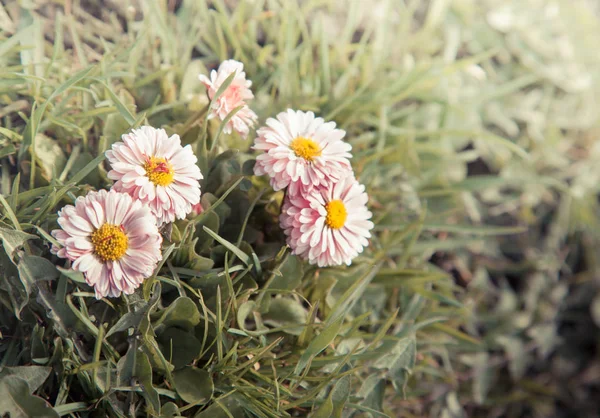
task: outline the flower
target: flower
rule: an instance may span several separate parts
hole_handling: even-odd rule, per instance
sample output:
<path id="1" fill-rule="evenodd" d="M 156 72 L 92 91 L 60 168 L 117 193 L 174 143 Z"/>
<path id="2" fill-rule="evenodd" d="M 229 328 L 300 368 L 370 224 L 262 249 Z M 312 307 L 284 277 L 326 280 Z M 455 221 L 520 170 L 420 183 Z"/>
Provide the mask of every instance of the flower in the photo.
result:
<path id="1" fill-rule="evenodd" d="M 321 118 L 316 118 L 313 112 L 294 111 L 290 109 L 277 115 L 277 119 L 269 118 L 266 122 L 267 126 L 259 128 L 253 149 L 265 152 L 258 156 L 254 169 L 256 175 L 268 174 L 271 178 L 271 185 L 276 191 L 290 186 L 288 193 L 296 195 L 300 188 L 309 188 L 321 185 L 325 185 L 330 181 L 345 178 L 352 170 L 349 160 L 351 145 L 341 140 L 345 135 L 345 131 L 335 128 L 335 122 L 326 122 Z"/>
<path id="2" fill-rule="evenodd" d="M 204 212 L 204 211 L 203 207 L 201 203 L 197 203 L 199 204 L 193 205 L 190 215 L 194 216 L 198 216 L 200 214 Z"/>
<path id="3" fill-rule="evenodd" d="M 257 119 L 257 115 L 249 108 L 246 102 L 254 97 L 253 93 L 250 89 L 252 82 L 246 78 L 242 63 L 235 60 L 226 60 L 221 63 L 217 71 L 211 70 L 210 79 L 204 75 L 199 76 L 200 81 L 205 85 L 208 91 L 209 98 L 212 100 L 218 90 L 226 79 L 234 72 L 236 73 L 231 83 L 227 88 L 218 98 L 210 110 L 209 119 L 217 117 L 222 121 L 235 109 L 241 106 L 243 107 L 228 121 L 223 130 L 224 133 L 229 134 L 234 130 L 245 139 L 249 133 L 249 129 L 253 127 Z"/>
<path id="4" fill-rule="evenodd" d="M 331 182 L 324 186 L 318 186 L 307 190 L 302 188 L 297 195 L 287 194 L 282 209 L 280 217 L 280 223 L 287 237 L 287 242 L 293 253 L 308 261 L 321 267 L 345 264 L 350 265 L 352 259 L 362 252 L 364 247 L 368 246 L 369 232 L 374 226 L 370 219 L 372 215 L 366 206 L 368 199 L 365 189 L 350 173 L 338 181 Z"/>
<path id="5" fill-rule="evenodd" d="M 149 207 L 139 200 L 135 200 L 127 194 L 114 191 L 101 190 L 97 192 L 90 192 L 84 197 L 78 197 L 74 205 L 68 205 L 59 211 L 58 223 L 62 229 L 52 230 L 52 235 L 62 247 L 53 245 L 51 251 L 60 257 L 72 260 L 72 269 L 84 273 L 86 282 L 94 288 L 97 299 L 108 296 L 117 297 L 122 293 L 131 294 L 148 277 L 152 274 L 157 264 L 161 259 L 161 248 L 162 238 L 155 223 L 155 219 Z"/>
<path id="6" fill-rule="evenodd" d="M 125 192 L 149 206 L 156 217 L 158 226 L 184 218 L 192 211 L 192 207 L 200 202 L 200 187 L 199 180 L 203 178 L 199 168 L 196 164 L 197 159 L 189 145 L 182 147 L 179 136 L 175 135 L 168 137 L 165 131 L 148 126 L 144 126 L 122 136 L 123 142 L 116 142 L 106 154 L 112 169 L 108 173 L 108 177 L 116 181 L 113 187 L 116 191 Z"/>

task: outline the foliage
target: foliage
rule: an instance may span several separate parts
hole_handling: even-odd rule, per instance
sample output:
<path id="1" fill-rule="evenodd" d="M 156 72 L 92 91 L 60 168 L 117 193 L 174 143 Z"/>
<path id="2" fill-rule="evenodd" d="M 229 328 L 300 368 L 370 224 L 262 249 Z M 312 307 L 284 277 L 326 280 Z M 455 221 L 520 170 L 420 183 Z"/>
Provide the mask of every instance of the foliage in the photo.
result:
<path id="1" fill-rule="evenodd" d="M 203 417 L 356 416 L 549 416 L 560 413 L 593 416 L 598 387 L 599 263 L 599 183 L 597 128 L 598 59 L 588 52 L 598 43 L 598 23 L 587 2 L 575 9 L 566 1 L 466 1 L 299 2 L 268 0 L 232 2 L 216 1 L 168 1 L 87 3 L 3 2 L 0 6 L 0 240 L 0 335 L 0 414 L 15 416 L 180 416 Z M 348 268 L 315 269 L 287 253 L 277 219 L 283 194 L 273 192 L 265 179 L 252 177 L 253 153 L 242 139 L 221 134 L 218 122 L 205 123 L 202 111 L 208 99 L 197 77 L 228 57 L 243 61 L 257 99 L 251 104 L 261 121 L 288 107 L 314 111 L 347 130 L 357 176 L 367 187 L 376 226 L 370 248 Z M 133 296 L 97 301 L 81 277 L 48 251 L 58 209 L 89 190 L 109 187 L 102 153 L 128 129 L 147 123 L 179 135 L 195 148 L 203 174 L 203 214 L 173 224 L 160 268 Z"/>

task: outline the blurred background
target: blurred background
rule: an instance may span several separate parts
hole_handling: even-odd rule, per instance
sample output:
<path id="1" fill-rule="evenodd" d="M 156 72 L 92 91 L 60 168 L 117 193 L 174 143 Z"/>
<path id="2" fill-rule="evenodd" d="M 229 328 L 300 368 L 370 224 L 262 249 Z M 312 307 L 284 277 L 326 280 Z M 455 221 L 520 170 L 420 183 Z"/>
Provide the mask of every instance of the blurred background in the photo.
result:
<path id="1" fill-rule="evenodd" d="M 180 1 L 2 0 L 0 10 L 0 127 L 22 133 L 21 113 L 28 114 L 32 101 L 46 96 L 80 69 L 98 62 L 124 106 L 145 112 L 155 126 L 174 124 L 188 110 L 198 110 L 207 102 L 197 77 L 228 57 L 243 61 L 257 97 L 255 107 L 261 121 L 288 106 L 317 112 L 346 129 L 355 152 L 354 167 L 369 192 L 377 224 L 374 248 L 362 261 L 382 252 L 387 267 L 378 272 L 354 316 L 371 311 L 370 323 L 360 328 L 371 335 L 399 308 L 392 330 L 418 323 L 416 361 L 390 378 L 379 363 L 361 363 L 354 385 L 355 402 L 368 408 L 347 413 L 352 416 L 443 417 L 600 417 L 600 53 L 599 2 L 590 0 L 312 0 Z M 61 114 L 47 123 L 56 138 L 89 138 L 88 162 L 130 127 L 114 108 L 104 114 Z M 298 290 L 312 302 L 320 298 L 329 305 L 341 293 L 312 287 L 306 276 Z M 100 88 L 94 101 L 99 109 L 115 98 Z M 4 192 L 9 189 L 17 170 L 2 172 Z M 48 160 L 49 174 L 65 155 Z M 5 147 L 13 138 L 1 130 L 0 139 Z M 246 150 L 250 144 L 233 140 L 231 144 Z M 414 300 L 423 305 L 413 318 Z M 101 174 L 87 182 L 100 185 Z"/>

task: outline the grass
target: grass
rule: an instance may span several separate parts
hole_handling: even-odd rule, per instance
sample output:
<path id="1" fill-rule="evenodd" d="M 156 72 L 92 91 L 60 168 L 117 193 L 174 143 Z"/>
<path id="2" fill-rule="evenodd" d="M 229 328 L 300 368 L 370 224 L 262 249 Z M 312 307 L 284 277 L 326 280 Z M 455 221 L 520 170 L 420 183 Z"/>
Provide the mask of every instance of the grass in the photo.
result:
<path id="1" fill-rule="evenodd" d="M 369 416 L 490 416 L 494 411 L 509 416 L 593 415 L 597 347 L 598 295 L 598 219 L 597 58 L 588 52 L 598 43 L 598 22 L 584 1 L 579 9 L 557 0 L 555 9 L 534 0 L 510 3 L 492 0 L 481 2 L 412 1 L 375 3 L 243 1 L 130 2 L 104 7 L 95 2 L 3 3 L 0 7 L 0 239 L 0 304 L 0 394 L 0 412 L 20 416 L 185 416 L 202 417 Z M 370 248 L 348 268 L 314 269 L 287 253 L 277 221 L 282 195 L 271 190 L 265 179 L 253 177 L 251 142 L 220 134 L 219 123 L 206 123 L 202 111 L 208 100 L 197 77 L 230 57 L 243 61 L 256 97 L 252 105 L 261 122 L 288 107 L 314 111 L 347 131 L 357 176 L 367 187 L 376 226 Z M 164 128 L 195 148 L 203 174 L 203 215 L 174 224 L 161 267 L 133 296 L 96 301 L 81 277 L 48 252 L 58 209 L 89 190 L 110 187 L 102 153 L 125 132 L 144 123 Z"/>

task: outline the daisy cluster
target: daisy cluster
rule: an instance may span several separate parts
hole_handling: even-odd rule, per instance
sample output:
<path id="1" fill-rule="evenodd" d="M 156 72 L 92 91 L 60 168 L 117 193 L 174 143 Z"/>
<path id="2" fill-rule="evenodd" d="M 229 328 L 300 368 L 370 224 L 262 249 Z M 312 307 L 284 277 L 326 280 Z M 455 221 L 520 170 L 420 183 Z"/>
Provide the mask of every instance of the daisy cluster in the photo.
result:
<path id="1" fill-rule="evenodd" d="M 94 288 L 97 298 L 133 293 L 146 278 L 152 275 L 162 257 L 161 251 L 162 239 L 159 227 L 202 211 L 200 181 L 203 177 L 190 144 L 183 147 L 177 134 L 169 136 L 165 130 L 144 126 L 123 135 L 105 154 L 111 168 L 107 175 L 114 183 L 110 190 L 93 191 L 76 199 L 75 204 L 66 206 L 58 212 L 59 228 L 51 232 L 55 240 L 51 252 L 71 261 L 73 269 L 83 273 L 87 283 Z M 266 126 L 258 129 L 254 149 L 260 151 L 255 167 L 255 175 L 268 175 L 274 190 L 286 190 L 280 218 L 280 223 L 292 252 L 311 263 L 323 267 L 350 263 L 367 246 L 373 224 L 366 205 L 368 198 L 364 186 L 357 183 L 350 162 L 351 146 L 343 141 L 344 131 L 309 112 L 289 110 L 266 120 Z M 242 63 L 228 59 L 208 76 L 200 75 L 199 79 L 206 87 L 211 103 L 208 119 L 216 118 L 226 123 L 224 133 L 236 132 L 245 139 L 258 118 L 246 103 L 253 98 L 250 80 L 246 79 Z M 229 86 L 215 99 L 215 95 L 233 73 Z M 233 117 L 227 117 L 235 110 Z"/>
<path id="2" fill-rule="evenodd" d="M 266 126 L 258 129 L 253 149 L 264 152 L 257 159 L 254 170 L 256 175 L 268 174 L 272 188 L 286 191 L 280 218 L 280 224 L 287 238 L 287 242 L 293 253 L 320 267 L 349 264 L 367 246 L 373 224 L 370 220 L 372 214 L 367 208 L 368 197 L 363 186 L 356 179 L 350 163 L 352 145 L 343 141 L 346 132 L 337 128 L 335 122 L 326 122 L 312 112 L 288 110 L 266 120 Z"/>

